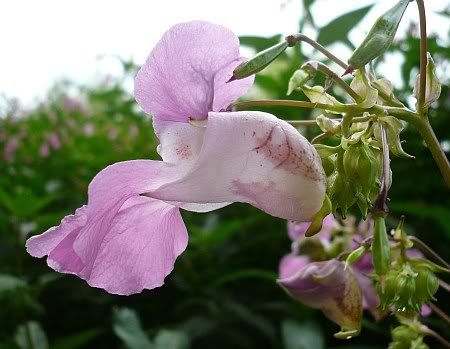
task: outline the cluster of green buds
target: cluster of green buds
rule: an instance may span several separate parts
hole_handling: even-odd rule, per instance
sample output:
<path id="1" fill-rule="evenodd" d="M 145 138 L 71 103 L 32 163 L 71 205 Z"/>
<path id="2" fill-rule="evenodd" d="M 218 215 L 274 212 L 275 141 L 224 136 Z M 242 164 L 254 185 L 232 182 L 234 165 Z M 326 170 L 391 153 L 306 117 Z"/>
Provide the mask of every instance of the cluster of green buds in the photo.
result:
<path id="1" fill-rule="evenodd" d="M 413 246 L 405 231 L 403 218 L 393 233 L 393 237 L 395 242 L 391 243 L 388 238 L 383 217 L 378 217 L 375 221 L 375 227 L 372 246 L 373 263 L 375 271 L 376 288 L 380 299 L 381 307 L 384 310 L 392 307 L 395 311 L 406 312 L 420 312 L 423 305 L 428 303 L 432 300 L 439 287 L 439 280 L 435 273 L 440 272 L 448 272 L 450 271 L 424 258 L 409 258 L 407 250 Z"/>
<path id="2" fill-rule="evenodd" d="M 424 335 L 422 329 L 423 325 L 416 321 L 404 321 L 403 324 L 391 330 L 392 341 L 387 349 L 429 349 L 428 345 L 424 343 Z"/>
<path id="3" fill-rule="evenodd" d="M 420 312 L 421 306 L 432 300 L 434 295 L 439 287 L 439 281 L 435 273 L 441 268 L 426 259 L 412 259 L 398 265 L 387 272 L 384 279 L 384 285 L 381 281 L 377 283 L 377 291 L 380 297 L 381 303 L 381 307 L 385 309 L 392 306 L 399 311 L 409 311 Z"/>

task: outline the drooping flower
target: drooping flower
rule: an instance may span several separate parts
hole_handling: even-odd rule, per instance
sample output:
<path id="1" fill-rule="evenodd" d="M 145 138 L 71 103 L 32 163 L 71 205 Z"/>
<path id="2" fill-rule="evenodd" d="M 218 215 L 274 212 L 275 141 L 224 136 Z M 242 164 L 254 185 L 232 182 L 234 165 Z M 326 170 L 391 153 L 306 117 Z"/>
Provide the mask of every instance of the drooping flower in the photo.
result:
<path id="1" fill-rule="evenodd" d="M 359 334 L 362 316 L 362 295 L 360 286 L 354 272 L 349 268 L 345 268 L 345 264 L 335 259 L 332 259 L 328 261 L 307 263 L 296 272 L 290 276 L 279 280 L 279 284 L 293 297 L 300 300 L 305 304 L 311 307 L 321 309 L 328 318 L 341 326 L 341 331 L 335 336 L 346 338 Z"/>
<path id="2" fill-rule="evenodd" d="M 294 298 L 309 306 L 320 309 L 333 321 L 342 327 L 342 333 L 347 336 L 356 335 L 359 331 L 363 308 L 373 310 L 378 307 L 379 301 L 374 287 L 369 275 L 373 269 L 370 256 L 365 254 L 357 263 L 345 268 L 345 264 L 334 259 L 341 252 L 348 249 L 354 242 L 347 237 L 337 233 L 352 229 L 351 217 L 342 226 L 331 214 L 325 217 L 321 231 L 314 238 L 303 238 L 310 223 L 288 222 L 288 235 L 293 240 L 292 251 L 281 259 L 279 267 L 279 284 Z M 364 233 L 362 227 L 360 233 Z M 359 235 L 353 235 L 358 239 Z M 325 275 L 323 278 L 317 275 Z"/>
<path id="3" fill-rule="evenodd" d="M 75 215 L 64 218 L 59 226 L 51 228 L 46 232 L 27 241 L 28 252 L 35 257 L 48 256 L 47 263 L 57 271 L 75 274 L 84 279 L 92 286 L 99 287 L 116 294 L 130 294 L 161 286 L 165 278 L 173 269 L 176 258 L 185 250 L 189 238 L 178 208 L 199 212 L 204 212 L 223 207 L 233 202 L 248 203 L 272 215 L 288 219 L 309 220 L 319 210 L 324 198 L 324 176 L 319 157 L 312 146 L 293 127 L 270 114 L 258 112 L 221 112 L 234 100 L 246 92 L 254 80 L 250 78 L 226 84 L 233 70 L 241 61 L 238 38 L 226 28 L 206 22 L 195 21 L 176 25 L 164 34 L 137 75 L 135 83 L 135 96 L 142 108 L 153 116 L 154 127 L 160 142 L 157 150 L 163 161 L 139 160 L 120 162 L 106 168 L 93 179 L 88 190 L 88 204 L 76 210 Z M 201 127 L 192 125 L 191 119 L 202 123 Z"/>

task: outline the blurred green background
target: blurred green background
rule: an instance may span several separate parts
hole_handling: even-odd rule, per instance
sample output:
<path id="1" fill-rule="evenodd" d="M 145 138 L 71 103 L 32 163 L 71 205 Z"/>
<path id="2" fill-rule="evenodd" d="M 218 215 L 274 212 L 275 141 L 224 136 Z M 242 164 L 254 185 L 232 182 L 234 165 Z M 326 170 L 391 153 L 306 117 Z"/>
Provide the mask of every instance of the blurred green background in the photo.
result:
<path id="1" fill-rule="evenodd" d="M 94 87 L 78 86 L 68 82 L 57 83 L 42 104 L 26 112 L 20 112 L 11 99 L 0 116 L 0 348 L 58 349 L 97 348 L 173 348 L 277 348 L 294 349 L 347 348 L 385 348 L 390 339 L 391 319 L 375 324 L 368 313 L 364 321 L 362 335 L 348 342 L 335 340 L 332 335 L 338 329 L 320 313 L 291 300 L 275 282 L 279 259 L 291 248 L 286 233 L 286 222 L 269 216 L 248 205 L 238 204 L 207 214 L 193 214 L 183 211 L 183 217 L 190 233 L 189 248 L 177 261 L 175 268 L 163 287 L 127 297 L 112 296 L 101 290 L 92 288 L 76 277 L 58 274 L 47 267 L 44 259 L 35 259 L 25 253 L 24 242 L 29 235 L 43 232 L 87 201 L 87 185 L 95 174 L 106 166 L 118 161 L 142 158 L 157 158 L 156 145 L 150 118 L 140 111 L 132 96 L 124 89 L 124 80 L 133 77 L 138 68 L 131 62 L 123 62 L 123 79 L 108 79 Z M 405 214 L 408 232 L 420 237 L 446 259 L 450 256 L 450 196 L 431 157 L 415 130 L 407 128 L 403 135 L 405 151 L 416 156 L 416 160 L 393 159 L 394 180 L 390 195 L 393 224 L 401 214 Z M 323 58 L 302 46 L 284 55 L 256 78 L 255 86 L 246 98 L 285 98 L 288 78 L 305 60 Z M 441 97 L 431 112 L 431 120 L 444 149 L 450 151 L 450 98 L 448 73 L 450 32 L 445 41 L 430 36 L 429 48 L 440 70 L 443 87 Z M 304 0 L 304 14 L 299 23 L 300 32 L 305 27 L 316 32 L 318 41 L 326 47 L 338 44 L 353 47 L 347 32 L 370 11 L 365 7 L 333 20 L 320 29 L 316 28 L 309 9 L 313 1 Z M 397 85 L 397 96 L 410 104 L 411 84 L 417 74 L 419 61 L 419 41 L 413 26 L 406 36 L 397 39 L 390 53 L 401 57 L 401 83 Z M 242 45 L 259 51 L 279 41 L 281 36 L 267 37 L 241 37 Z M 301 119 L 314 117 L 315 113 L 284 108 L 267 109 L 283 119 Z M 432 316 L 424 322 L 445 336 L 449 330 L 439 318 Z M 449 310 L 448 296 L 440 290 L 437 295 L 441 308 Z M 301 131 L 308 137 L 317 135 L 316 127 Z M 298 91 L 293 98 L 306 99 Z M 449 12 L 440 15 L 449 17 Z"/>

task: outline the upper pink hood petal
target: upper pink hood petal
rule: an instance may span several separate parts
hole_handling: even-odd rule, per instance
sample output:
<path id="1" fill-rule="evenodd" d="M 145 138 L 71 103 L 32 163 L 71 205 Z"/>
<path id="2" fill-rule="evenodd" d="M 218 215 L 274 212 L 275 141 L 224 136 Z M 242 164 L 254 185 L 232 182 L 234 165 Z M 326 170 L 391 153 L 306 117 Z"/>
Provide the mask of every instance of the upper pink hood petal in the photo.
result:
<path id="1" fill-rule="evenodd" d="M 236 35 L 228 29 L 222 26 L 203 21 L 193 21 L 175 25 L 166 32 L 154 48 L 136 76 L 134 93 L 137 101 L 145 112 L 149 113 L 159 121 L 163 120 L 187 122 L 190 117 L 198 119 L 205 119 L 209 111 L 219 111 L 238 97 L 244 94 L 253 82 L 253 77 L 235 83 L 225 84 L 232 74 L 232 70 L 240 63 L 239 41 Z"/>

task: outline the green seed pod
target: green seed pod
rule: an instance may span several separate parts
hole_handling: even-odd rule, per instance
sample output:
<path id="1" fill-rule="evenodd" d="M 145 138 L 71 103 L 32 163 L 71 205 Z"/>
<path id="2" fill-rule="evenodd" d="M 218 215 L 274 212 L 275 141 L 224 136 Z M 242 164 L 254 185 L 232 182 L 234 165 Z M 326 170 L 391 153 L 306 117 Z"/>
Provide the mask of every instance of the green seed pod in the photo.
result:
<path id="1" fill-rule="evenodd" d="M 390 245 L 386 229 L 385 220 L 383 217 L 376 217 L 375 219 L 373 239 L 372 246 L 372 259 L 375 271 L 377 275 L 381 276 L 385 275 L 388 271 L 390 267 Z"/>
<path id="2" fill-rule="evenodd" d="M 284 52 L 289 45 L 286 41 L 284 41 L 256 54 L 254 57 L 247 61 L 242 63 L 237 67 L 233 70 L 233 75 L 228 82 L 235 80 L 242 79 L 253 75 L 262 70 L 267 66 L 281 54 Z"/>
<path id="3" fill-rule="evenodd" d="M 354 69 L 362 68 L 371 61 L 385 52 L 391 44 L 393 40 L 402 17 L 408 5 L 411 0 L 401 0 L 389 10 L 379 17 L 364 40 L 354 52 L 348 61 L 350 67 Z"/>

